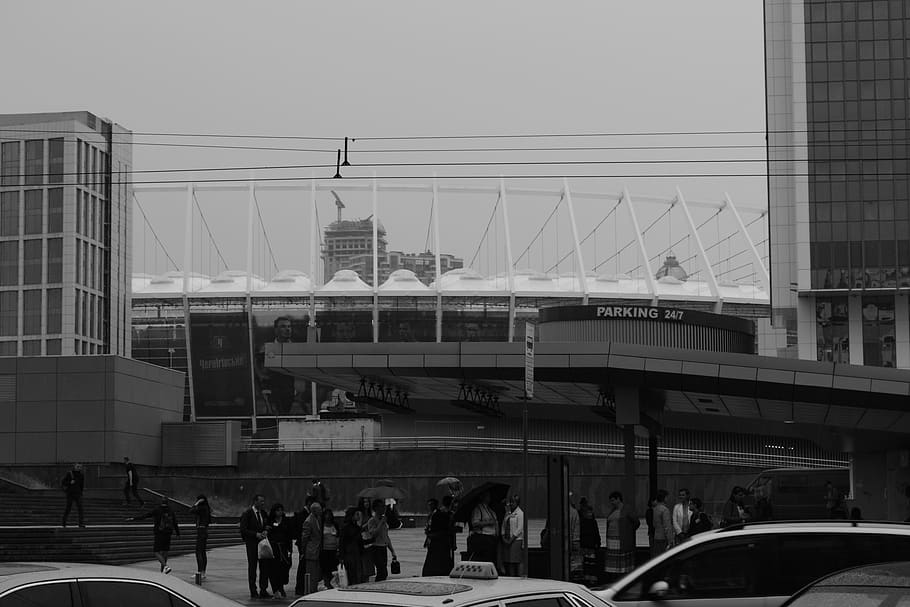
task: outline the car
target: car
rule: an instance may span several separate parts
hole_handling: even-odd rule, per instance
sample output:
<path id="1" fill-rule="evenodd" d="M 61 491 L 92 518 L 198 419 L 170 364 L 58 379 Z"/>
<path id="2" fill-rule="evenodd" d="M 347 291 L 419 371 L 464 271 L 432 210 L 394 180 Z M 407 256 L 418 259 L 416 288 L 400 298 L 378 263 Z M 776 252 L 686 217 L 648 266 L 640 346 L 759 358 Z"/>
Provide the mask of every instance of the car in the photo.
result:
<path id="1" fill-rule="evenodd" d="M 866 607 L 905 607 L 910 604 L 910 562 L 884 563 L 855 567 L 829 575 L 808 585 L 784 603 L 784 607 L 853 607 L 859 605 Z"/>
<path id="2" fill-rule="evenodd" d="M 903 559 L 910 553 L 910 525 L 891 522 L 831 520 L 827 521 L 809 521 L 745 523 L 699 534 L 649 561 L 605 589 L 596 589 L 596 594 L 618 606 L 647 606 L 778 607 L 794 593 L 813 580 L 848 567 Z"/>
<path id="3" fill-rule="evenodd" d="M 114 605 L 128 605 L 132 607 L 240 607 L 240 604 L 169 575 L 128 567 L 71 563 L 0 562 L 0 607 L 108 607 Z"/>
<path id="4" fill-rule="evenodd" d="M 343 588 L 336 588 L 307 595 L 296 600 L 291 607 L 461 607 L 607 607 L 611 604 L 596 596 L 584 586 L 567 582 L 531 578 L 499 577 L 494 565 L 486 562 L 462 561 L 455 566 L 449 576 L 397 578 L 359 584 Z"/>

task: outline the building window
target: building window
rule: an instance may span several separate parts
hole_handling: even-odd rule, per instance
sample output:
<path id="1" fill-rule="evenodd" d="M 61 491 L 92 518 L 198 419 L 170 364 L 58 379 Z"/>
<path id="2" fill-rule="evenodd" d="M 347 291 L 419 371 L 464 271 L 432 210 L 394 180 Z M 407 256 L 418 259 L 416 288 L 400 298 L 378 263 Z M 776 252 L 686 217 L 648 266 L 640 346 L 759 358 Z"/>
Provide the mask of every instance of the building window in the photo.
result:
<path id="1" fill-rule="evenodd" d="M 0 336 L 18 336 L 18 291 L 0 291 Z"/>
<path id="2" fill-rule="evenodd" d="M 40 284 L 42 281 L 43 257 L 43 245 L 42 240 L 37 239 L 24 240 L 23 247 L 23 284 Z"/>
<path id="3" fill-rule="evenodd" d="M 895 367 L 895 327 L 894 316 L 895 312 L 893 296 L 865 296 L 862 301 L 863 347 L 863 364 L 867 366 Z"/>
<path id="4" fill-rule="evenodd" d="M 77 157 L 76 162 L 77 184 L 81 185 L 84 181 L 83 168 L 83 143 L 81 139 L 76 139 L 76 145 Z"/>
<path id="5" fill-rule="evenodd" d="M 77 336 L 82 334 L 82 321 L 81 308 L 82 292 L 78 289 L 75 290 L 74 311 L 74 332 Z M 75 347 L 78 352 L 78 339 Z"/>
<path id="6" fill-rule="evenodd" d="M 19 191 L 7 191 L 5 192 L 0 192 L 0 236 L 16 236 L 20 235 L 19 217 L 20 217 L 19 198 Z"/>
<path id="7" fill-rule="evenodd" d="M 43 190 L 26 190 L 25 195 L 24 232 L 26 234 L 40 234 L 43 230 Z"/>
<path id="8" fill-rule="evenodd" d="M 47 242 L 47 283 L 58 283 L 62 282 L 63 262 L 63 238 L 49 238 Z"/>
<path id="9" fill-rule="evenodd" d="M 63 188 L 48 188 L 48 218 L 47 233 L 54 233 L 63 232 Z"/>
<path id="10" fill-rule="evenodd" d="M 62 333 L 62 288 L 47 289 L 46 304 L 46 315 L 47 323 L 46 334 L 57 334 Z"/>
<path id="11" fill-rule="evenodd" d="M 13 241 L 4 241 L 0 242 L 0 286 L 15 286 L 19 284 L 19 240 Z"/>
<path id="12" fill-rule="evenodd" d="M 0 144 L 0 186 L 16 186 L 21 183 L 20 174 L 20 142 L 14 141 Z"/>
<path id="13" fill-rule="evenodd" d="M 42 185 L 44 181 L 44 165 L 43 161 L 44 149 L 44 140 L 30 140 L 25 142 L 25 185 Z"/>
<path id="14" fill-rule="evenodd" d="M 62 339 L 47 339 L 46 342 L 46 355 L 50 356 L 53 355 L 62 355 Z"/>
<path id="15" fill-rule="evenodd" d="M 0 341 L 0 356 L 6 357 L 10 357 L 17 356 L 17 341 Z"/>
<path id="16" fill-rule="evenodd" d="M 849 363 L 849 328 L 848 301 L 847 297 L 833 297 L 831 298 L 816 298 L 816 307 L 817 360 L 825 362 Z"/>
<path id="17" fill-rule="evenodd" d="M 48 140 L 48 183 L 63 183 L 64 161 L 64 138 L 54 138 Z"/>
<path id="18" fill-rule="evenodd" d="M 93 294 L 88 294 L 89 302 L 88 314 L 89 318 L 89 329 L 88 336 L 92 338 L 97 338 L 96 328 L 97 314 L 97 296 Z"/>
<path id="19" fill-rule="evenodd" d="M 41 356 L 41 340 L 23 340 L 22 344 L 23 350 L 23 356 Z"/>
<path id="20" fill-rule="evenodd" d="M 25 290 L 23 293 L 23 335 L 40 335 L 42 332 L 41 324 L 42 310 L 42 290 Z"/>

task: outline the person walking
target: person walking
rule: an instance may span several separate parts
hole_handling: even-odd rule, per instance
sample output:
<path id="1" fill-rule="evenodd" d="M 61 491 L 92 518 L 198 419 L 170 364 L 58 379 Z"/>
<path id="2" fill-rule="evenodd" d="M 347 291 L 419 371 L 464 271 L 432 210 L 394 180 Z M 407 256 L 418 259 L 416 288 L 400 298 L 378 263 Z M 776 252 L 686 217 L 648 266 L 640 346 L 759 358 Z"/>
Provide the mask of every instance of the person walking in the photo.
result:
<path id="1" fill-rule="evenodd" d="M 124 505 L 130 505 L 131 501 L 131 495 L 135 497 L 141 507 L 144 506 L 144 501 L 138 493 L 138 488 L 139 476 L 130 460 L 128 456 L 123 458 L 126 469 L 126 477 L 123 491 L 124 495 Z"/>
<path id="2" fill-rule="evenodd" d="M 524 531 L 524 514 L 520 506 L 520 499 L 518 495 L 512 495 L 507 502 L 507 512 L 503 520 L 501 529 L 502 547 L 502 562 L 505 575 L 518 577 L 521 573 L 521 567 L 523 559 Z"/>
<path id="3" fill-rule="evenodd" d="M 285 516 L 284 508 L 281 503 L 274 503 L 270 510 L 268 520 L 268 538 L 273 555 L 269 568 L 269 579 L 273 595 L 286 599 L 285 585 L 289 583 L 289 574 L 292 564 L 292 554 L 293 529 L 291 520 Z"/>
<path id="4" fill-rule="evenodd" d="M 171 543 L 172 535 L 181 536 L 176 515 L 169 507 L 169 499 L 162 495 L 160 505 L 142 515 L 128 518 L 128 521 L 144 520 L 149 518 L 153 519 L 153 552 L 160 565 L 160 571 L 165 574 L 169 574 L 171 570 L 167 563 Z"/>
<path id="5" fill-rule="evenodd" d="M 703 503 L 700 498 L 692 497 L 689 503 L 690 515 L 689 538 L 699 533 L 712 529 L 713 525 L 710 519 L 703 510 Z"/>
<path id="6" fill-rule="evenodd" d="M 195 554 L 197 565 L 197 575 L 200 581 L 206 579 L 207 561 L 207 550 L 208 528 L 211 523 L 211 509 L 205 495 L 200 493 L 191 509 L 191 513 L 193 514 L 196 531 Z"/>
<path id="7" fill-rule="evenodd" d="M 727 527 L 735 524 L 747 522 L 750 518 L 748 511 L 745 506 L 744 503 L 746 493 L 745 489 L 740 486 L 735 486 L 731 491 L 730 498 L 725 502 L 722 513 L 721 527 Z"/>
<path id="8" fill-rule="evenodd" d="M 602 542 L 598 522 L 595 517 L 593 506 L 589 503 L 586 497 L 582 497 L 579 502 L 580 543 L 583 557 L 583 572 L 586 583 L 596 584 L 598 579 L 597 564 L 597 554 Z"/>
<path id="9" fill-rule="evenodd" d="M 497 537 L 499 530 L 499 522 L 491 504 L 491 496 L 488 491 L 481 495 L 478 503 L 473 509 L 470 520 L 470 531 L 467 548 L 470 555 L 470 560 L 477 561 L 483 561 L 495 563 L 497 558 Z"/>
<path id="10" fill-rule="evenodd" d="M 665 503 L 668 492 L 664 489 L 660 489 L 656 496 L 656 503 L 653 509 L 654 537 L 651 552 L 652 557 L 660 555 L 667 550 L 674 538 L 670 512 Z"/>
<path id="11" fill-rule="evenodd" d="M 397 561 L 397 556 L 389 536 L 389 528 L 385 518 L 385 505 L 382 499 L 376 499 L 372 501 L 373 515 L 366 523 L 366 534 L 373 541 L 370 550 L 373 565 L 376 571 L 375 581 L 382 581 L 388 579 L 388 553 L 391 552 L 393 561 Z"/>
<path id="12" fill-rule="evenodd" d="M 83 502 L 84 484 L 84 477 L 81 463 L 74 463 L 72 468 L 64 477 L 61 484 L 66 496 L 66 505 L 62 520 L 62 526 L 67 528 L 68 517 L 74 503 L 77 509 L 79 527 L 85 527 L 84 522 Z"/>
<path id="13" fill-rule="evenodd" d="M 323 535 L 322 518 L 322 506 L 315 501 L 310 504 L 309 513 L 301 526 L 301 532 L 298 542 L 299 558 L 295 590 L 295 594 L 299 596 L 316 592 L 321 577 L 320 562 Z"/>
<path id="14" fill-rule="evenodd" d="M 678 490 L 677 502 L 673 507 L 671 518 L 674 536 L 671 545 L 675 545 L 684 541 L 688 536 L 688 528 L 690 517 L 690 511 L 689 507 L 690 493 L 686 487 Z"/>
<path id="15" fill-rule="evenodd" d="M 635 566 L 636 531 L 640 525 L 640 520 L 623 501 L 622 492 L 614 491 L 608 497 L 612 509 L 606 519 L 606 552 L 604 570 L 613 580 L 633 570 Z"/>
<path id="16" fill-rule="evenodd" d="M 333 588 L 331 581 L 334 572 L 337 570 L 339 562 L 338 556 L 340 531 L 337 523 L 331 510 L 326 508 L 323 515 L 322 533 L 322 548 L 320 554 L 320 568 L 322 575 L 322 579 L 326 589 Z"/>
<path id="17" fill-rule="evenodd" d="M 360 512 L 354 507 L 349 507 L 345 512 L 339 539 L 339 560 L 346 570 L 349 585 L 358 584 L 365 580 L 363 574 L 363 539 L 361 535 Z"/>
<path id="18" fill-rule="evenodd" d="M 421 574 L 423 576 L 448 575 L 451 571 L 452 567 L 449 562 L 451 553 L 450 544 L 449 518 L 448 513 L 440 509 L 438 500 L 430 497 L 427 501 L 428 516 L 424 532 L 425 536 L 424 547 L 427 551 Z"/>
<path id="19" fill-rule="evenodd" d="M 241 516 L 239 525 L 240 533 L 245 545 L 248 568 L 248 581 L 251 599 L 272 597 L 267 593 L 268 581 L 268 562 L 259 559 L 258 546 L 260 541 L 267 538 L 267 514 L 265 510 L 266 505 L 265 496 L 256 493 L 250 506 Z M 257 592 L 257 566 L 259 571 L 258 588 Z"/>

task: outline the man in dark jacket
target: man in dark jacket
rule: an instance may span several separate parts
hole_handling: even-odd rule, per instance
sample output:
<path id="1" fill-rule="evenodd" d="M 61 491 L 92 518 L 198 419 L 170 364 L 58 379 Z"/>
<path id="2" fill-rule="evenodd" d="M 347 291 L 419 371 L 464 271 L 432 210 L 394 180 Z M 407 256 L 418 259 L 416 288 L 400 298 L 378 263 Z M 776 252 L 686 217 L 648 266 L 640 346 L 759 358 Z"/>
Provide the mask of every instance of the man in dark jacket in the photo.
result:
<path id="1" fill-rule="evenodd" d="M 62 524 L 64 528 L 67 526 L 67 521 L 73 504 L 76 504 L 78 515 L 78 523 L 79 527 L 85 527 L 84 523 L 82 497 L 84 490 L 84 477 L 81 463 L 74 463 L 72 468 L 67 474 L 62 481 L 62 487 L 66 495 L 66 507 L 63 515 Z"/>
<path id="2" fill-rule="evenodd" d="M 144 505 L 144 501 L 138 493 L 138 486 L 139 478 L 134 466 L 130 461 L 128 457 L 124 457 L 124 462 L 126 469 L 126 478 L 123 491 L 124 495 L 124 504 L 129 505 L 131 501 L 131 493 L 139 503 L 140 507 Z"/>
<path id="3" fill-rule="evenodd" d="M 240 519 L 240 533 L 245 545 L 248 564 L 248 579 L 251 599 L 272 597 L 267 591 L 269 580 L 268 561 L 258 559 L 258 543 L 267 537 L 268 514 L 264 495 L 256 494 L 253 499 L 250 508 L 244 511 Z M 257 565 L 259 570 L 259 576 L 258 593 L 256 575 Z"/>
<path id="4" fill-rule="evenodd" d="M 175 534 L 179 537 L 180 533 L 175 513 L 169 507 L 169 501 L 166 496 L 162 496 L 160 505 L 147 513 L 126 519 L 131 521 L 153 518 L 153 534 L 154 538 L 153 549 L 154 554 L 160 565 L 160 571 L 166 574 L 170 573 L 171 569 L 167 564 L 171 541 L 171 536 Z"/>

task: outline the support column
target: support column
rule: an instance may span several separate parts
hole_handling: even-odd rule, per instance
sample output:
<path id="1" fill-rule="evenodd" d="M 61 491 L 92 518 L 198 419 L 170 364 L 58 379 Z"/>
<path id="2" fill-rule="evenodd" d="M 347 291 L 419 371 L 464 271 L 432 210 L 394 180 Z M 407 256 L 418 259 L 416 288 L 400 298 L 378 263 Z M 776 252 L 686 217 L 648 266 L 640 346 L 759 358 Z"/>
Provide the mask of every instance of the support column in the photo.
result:
<path id="1" fill-rule="evenodd" d="M 547 457 L 547 494 L 548 510 L 547 525 L 549 541 L 548 559 L 550 579 L 569 580 L 569 553 L 570 545 L 568 511 L 568 495 L 569 491 L 568 464 L 565 456 L 551 455 Z"/>
<path id="2" fill-rule="evenodd" d="M 625 504 L 629 504 L 634 512 L 636 508 L 636 473 L 635 450 L 636 441 L 635 428 L 635 424 L 628 424 L 623 427 L 624 449 L 624 476 L 622 486 L 622 491 Z"/>
<path id="3" fill-rule="evenodd" d="M 629 386 L 614 386 L 614 393 L 616 408 L 616 424 L 623 428 L 624 456 L 624 476 L 622 486 L 622 491 L 625 503 L 634 506 L 635 498 L 635 474 L 636 470 L 635 457 L 635 445 L 636 441 L 635 428 L 641 421 L 640 391 L 637 387 Z"/>
<path id="4" fill-rule="evenodd" d="M 649 477 L 648 482 L 648 493 L 647 498 L 649 502 L 646 506 L 650 507 L 650 499 L 655 496 L 658 490 L 658 462 L 657 458 L 658 454 L 659 436 L 654 429 L 649 430 L 648 445 L 649 451 L 648 464 Z"/>

